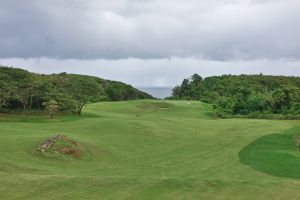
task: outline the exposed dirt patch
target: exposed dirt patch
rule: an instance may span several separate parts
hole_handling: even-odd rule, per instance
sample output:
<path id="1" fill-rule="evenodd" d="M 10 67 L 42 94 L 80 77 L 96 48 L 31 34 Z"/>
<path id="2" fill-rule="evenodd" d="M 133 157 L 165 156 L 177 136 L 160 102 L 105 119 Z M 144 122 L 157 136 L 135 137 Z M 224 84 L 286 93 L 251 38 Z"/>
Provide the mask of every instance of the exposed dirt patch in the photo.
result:
<path id="1" fill-rule="evenodd" d="M 71 139 L 66 136 L 62 135 L 56 135 L 46 139 L 39 147 L 37 150 L 43 152 L 56 152 L 73 156 L 74 157 L 79 158 L 80 156 L 80 150 L 79 150 L 77 142 Z"/>

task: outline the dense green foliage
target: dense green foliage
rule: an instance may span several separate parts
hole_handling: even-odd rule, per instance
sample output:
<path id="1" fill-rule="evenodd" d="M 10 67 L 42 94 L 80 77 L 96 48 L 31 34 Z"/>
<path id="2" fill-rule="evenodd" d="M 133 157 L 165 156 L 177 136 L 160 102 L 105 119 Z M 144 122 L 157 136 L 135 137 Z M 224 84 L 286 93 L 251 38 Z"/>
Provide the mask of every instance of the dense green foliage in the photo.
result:
<path id="1" fill-rule="evenodd" d="M 237 76 L 231 75 L 215 76 L 206 78 L 203 80 L 201 76 L 195 74 L 189 79 L 184 79 L 181 85 L 174 88 L 172 98 L 175 99 L 184 99 L 201 100 L 201 101 L 214 104 L 215 108 L 223 113 L 238 115 L 249 115 L 253 117 L 266 117 L 270 115 L 274 117 L 287 116 L 291 118 L 295 118 L 300 115 L 300 77 L 269 76 L 263 75 L 241 75 Z"/>
<path id="2" fill-rule="evenodd" d="M 58 102 L 54 101 L 56 100 L 51 100 L 48 102 L 44 102 L 43 105 L 47 111 L 50 118 L 51 119 L 53 119 L 56 114 L 59 110 L 59 106 Z"/>
<path id="3" fill-rule="evenodd" d="M 108 101 L 115 101 L 139 99 L 152 98 L 151 96 L 134 88 L 131 86 L 120 82 L 105 80 L 99 78 L 88 76 L 69 74 L 63 73 L 59 74 L 45 75 L 34 74 L 22 69 L 3 67 L 0 66 L 0 111 L 8 111 L 21 109 L 24 111 L 40 110 L 44 109 L 43 103 L 53 100 L 59 103 L 62 112 L 66 112 L 73 111 L 80 114 L 83 107 L 85 105 L 89 102 Z"/>
<path id="4" fill-rule="evenodd" d="M 211 106 L 197 101 L 168 101 L 140 100 L 121 102 L 107 102 L 91 104 L 84 108 L 81 116 L 77 115 L 59 116 L 52 120 L 47 117 L 26 116 L 27 121 L 20 115 L 14 117 L 22 117 L 21 121 L 6 119 L 12 116 L 0 116 L 0 142 L 0 182 L 1 200 L 77 200 L 81 199 L 96 200 L 103 199 L 142 200 L 192 200 L 196 199 L 245 200 L 295 200 L 300 199 L 300 179 L 293 179 L 269 175 L 241 163 L 238 155 L 241 150 L 250 143 L 263 136 L 275 133 L 283 133 L 295 126 L 300 126 L 298 121 L 284 121 L 237 119 L 219 119 L 215 117 Z M 37 147 L 47 138 L 55 134 L 61 134 L 73 139 L 78 143 L 81 154 L 80 158 L 74 158 L 70 156 L 57 153 L 35 151 Z"/>

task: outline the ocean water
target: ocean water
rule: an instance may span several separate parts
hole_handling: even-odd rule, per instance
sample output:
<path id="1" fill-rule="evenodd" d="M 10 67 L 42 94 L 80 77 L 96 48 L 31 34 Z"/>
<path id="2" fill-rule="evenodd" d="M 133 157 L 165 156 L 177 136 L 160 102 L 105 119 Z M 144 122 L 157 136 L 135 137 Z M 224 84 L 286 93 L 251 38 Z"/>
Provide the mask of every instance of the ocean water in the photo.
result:
<path id="1" fill-rule="evenodd" d="M 172 88 L 168 88 L 156 87 L 145 87 L 141 88 L 138 88 L 138 89 L 147 93 L 151 95 L 156 98 L 160 98 L 163 99 L 163 98 L 171 96 L 172 92 Z"/>

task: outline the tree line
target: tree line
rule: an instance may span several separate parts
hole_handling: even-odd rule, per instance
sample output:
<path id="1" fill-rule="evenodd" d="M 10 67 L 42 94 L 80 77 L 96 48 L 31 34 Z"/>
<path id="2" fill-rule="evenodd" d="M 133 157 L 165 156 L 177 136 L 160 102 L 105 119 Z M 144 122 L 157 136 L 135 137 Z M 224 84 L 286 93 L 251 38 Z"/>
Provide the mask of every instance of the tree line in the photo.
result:
<path id="1" fill-rule="evenodd" d="M 174 87 L 171 99 L 180 99 L 199 100 L 208 103 L 213 104 L 214 108 L 218 111 L 219 115 L 245 115 L 257 118 L 287 118 L 296 119 L 300 118 L 300 77 L 272 76 L 260 74 L 258 75 L 228 75 L 208 77 L 204 79 L 199 74 L 195 74 L 188 79 L 184 79 L 181 85 Z"/>
<path id="2" fill-rule="evenodd" d="M 67 113 L 72 112 L 76 113 L 80 115 L 83 107 L 89 102 L 110 101 L 118 101 L 138 99 L 144 99 L 153 98 L 153 97 L 144 92 L 138 90 L 129 85 L 125 84 L 121 82 L 106 80 L 99 78 L 90 76 L 70 74 L 64 73 L 47 75 L 32 73 L 22 69 L 0 66 L 0 112 L 6 112 L 10 113 L 14 111 L 20 111 L 28 113 L 32 113 L 46 110 L 53 115 L 58 111 Z"/>

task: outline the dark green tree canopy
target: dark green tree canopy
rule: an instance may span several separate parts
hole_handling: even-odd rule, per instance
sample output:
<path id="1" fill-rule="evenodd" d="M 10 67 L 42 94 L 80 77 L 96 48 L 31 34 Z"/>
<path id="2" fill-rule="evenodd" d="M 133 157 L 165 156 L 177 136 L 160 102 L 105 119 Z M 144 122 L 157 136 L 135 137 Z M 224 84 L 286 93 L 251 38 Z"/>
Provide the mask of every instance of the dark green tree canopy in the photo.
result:
<path id="1" fill-rule="evenodd" d="M 125 84 L 121 82 L 106 80 L 100 78 L 88 76 L 63 73 L 48 75 L 31 73 L 25 70 L 21 69 L 0 66 L 0 111 L 5 111 L 21 109 L 25 111 L 34 110 L 40 110 L 44 108 L 43 103 L 53 100 L 59 103 L 61 111 L 72 111 L 80 114 L 83 107 L 89 102 L 110 101 L 120 101 L 134 99 L 142 99 L 153 98 L 153 97 L 144 92 L 138 90 L 129 85 Z"/>
<path id="2" fill-rule="evenodd" d="M 174 88 L 172 98 L 175 99 L 192 99 L 214 104 L 215 108 L 222 112 L 232 114 L 238 114 L 247 115 L 253 113 L 273 114 L 294 115 L 299 115 L 300 93 L 300 77 L 268 76 L 260 74 L 258 75 L 238 75 L 240 76 L 228 75 L 208 77 L 203 80 L 199 75 L 195 74 L 188 79 L 184 79 L 181 85 Z"/>

